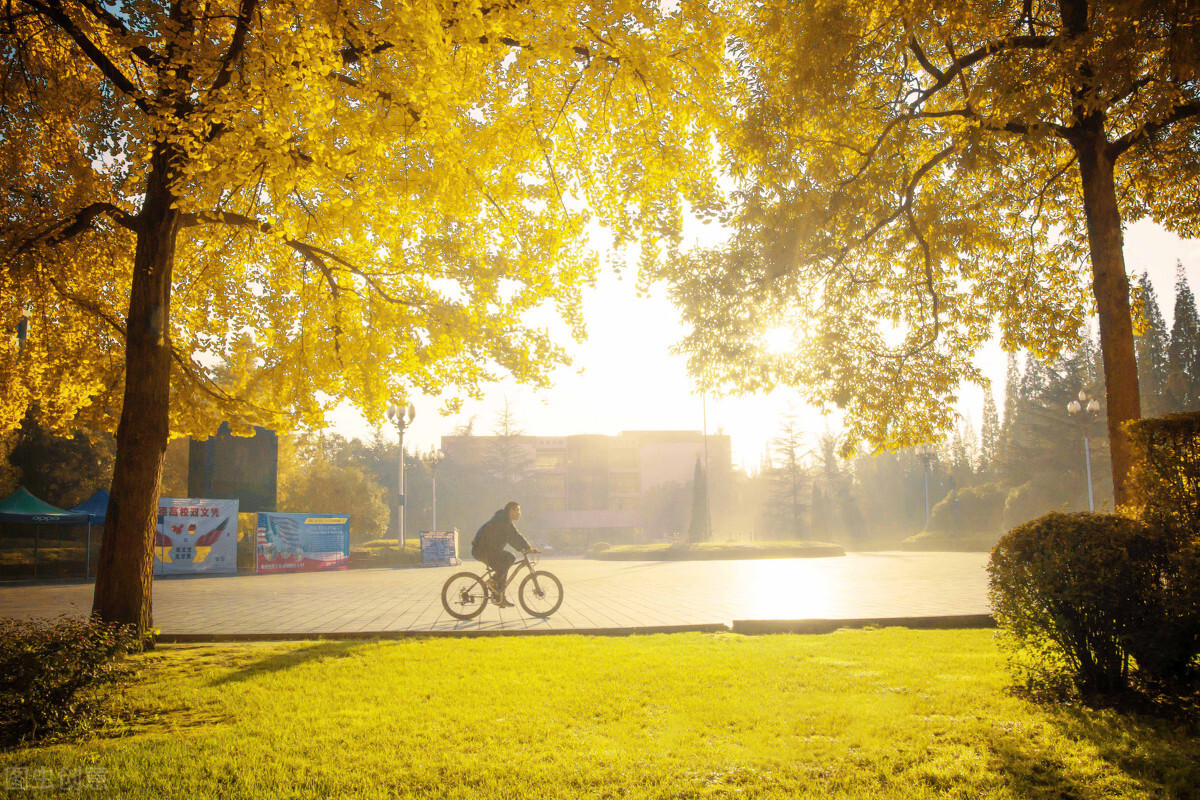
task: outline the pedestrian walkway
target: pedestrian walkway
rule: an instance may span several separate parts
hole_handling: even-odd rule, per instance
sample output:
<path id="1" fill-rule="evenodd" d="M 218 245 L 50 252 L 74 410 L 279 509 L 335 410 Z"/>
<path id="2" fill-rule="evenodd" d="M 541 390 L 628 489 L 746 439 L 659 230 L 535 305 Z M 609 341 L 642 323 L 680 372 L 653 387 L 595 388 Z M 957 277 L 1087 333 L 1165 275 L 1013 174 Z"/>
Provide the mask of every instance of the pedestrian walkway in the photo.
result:
<path id="1" fill-rule="evenodd" d="M 155 624 L 166 637 L 481 632 L 584 632 L 615 629 L 660 629 L 728 625 L 736 620 L 839 620 L 988 614 L 986 553 L 852 553 L 843 558 L 684 562 L 610 562 L 563 558 L 543 560 L 540 566 L 560 576 L 566 596 L 561 610 L 547 621 L 527 616 L 518 605 L 504 610 L 490 605 L 477 620 L 463 622 L 450 617 L 441 606 L 440 593 L 444 580 L 460 568 L 373 569 L 318 573 L 156 579 L 153 602 Z M 88 614 L 92 603 L 92 584 L 0 584 L 0 616 L 25 618 Z M 481 566 L 469 560 L 465 570 Z"/>

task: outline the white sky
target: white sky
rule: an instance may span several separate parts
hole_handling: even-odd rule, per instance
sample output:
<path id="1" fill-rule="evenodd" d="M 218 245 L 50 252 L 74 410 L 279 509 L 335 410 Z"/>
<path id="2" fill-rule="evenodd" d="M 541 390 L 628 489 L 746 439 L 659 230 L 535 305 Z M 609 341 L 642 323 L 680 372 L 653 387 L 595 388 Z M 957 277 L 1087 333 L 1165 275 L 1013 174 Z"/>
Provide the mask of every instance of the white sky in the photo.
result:
<path id="1" fill-rule="evenodd" d="M 700 430 L 705 420 L 702 398 L 693 392 L 683 357 L 671 355 L 669 348 L 685 334 L 678 313 L 666 298 L 663 287 L 654 287 L 649 297 L 638 297 L 632 276 L 621 279 L 607 270 L 585 296 L 585 315 L 589 335 L 585 343 L 569 345 L 574 364 L 552 374 L 553 389 L 538 391 L 508 382 L 490 388 L 486 401 L 467 401 L 461 414 L 446 417 L 439 414 L 440 398 L 414 397 L 417 415 L 405 436 L 406 449 L 427 451 L 436 447 L 440 438 L 475 416 L 475 433 L 490 434 L 507 397 L 518 426 L 530 435 L 561 436 L 586 433 L 615 434 L 623 430 L 673 429 Z M 822 433 L 828 421 L 818 412 L 802 405 L 795 391 L 777 391 L 771 395 L 707 399 L 707 430 L 730 434 L 735 464 L 754 471 L 790 404 L 812 436 Z M 1194 292 L 1200 292 L 1200 240 L 1183 240 L 1145 220 L 1127 228 L 1125 236 L 1125 261 L 1130 272 L 1148 271 L 1169 326 L 1172 320 L 1176 260 L 1183 262 Z M 998 405 L 1002 400 L 1006 356 L 995 343 L 980 352 L 977 361 L 992 381 Z M 344 405 L 330 419 L 332 428 L 346 437 L 367 437 L 371 431 L 359 413 Z M 982 391 L 969 387 L 963 390 L 960 412 L 974 419 L 977 430 L 983 402 Z M 713 237 L 707 229 L 692 237 L 703 241 Z"/>

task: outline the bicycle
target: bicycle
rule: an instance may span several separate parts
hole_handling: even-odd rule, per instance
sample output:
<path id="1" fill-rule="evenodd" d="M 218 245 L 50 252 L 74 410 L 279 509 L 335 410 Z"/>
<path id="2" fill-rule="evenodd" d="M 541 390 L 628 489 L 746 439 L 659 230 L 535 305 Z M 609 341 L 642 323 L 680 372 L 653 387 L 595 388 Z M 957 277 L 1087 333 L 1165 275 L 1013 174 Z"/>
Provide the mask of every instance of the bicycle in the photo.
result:
<path id="1" fill-rule="evenodd" d="M 514 585 L 519 572 L 523 569 L 528 571 L 519 586 L 517 597 L 521 607 L 531 616 L 547 618 L 558 610 L 563 600 L 563 590 L 561 582 L 555 575 L 544 570 L 535 570 L 538 550 L 523 551 L 521 560 L 516 562 L 510 571 L 506 587 Z M 445 583 L 442 590 L 442 602 L 445 609 L 451 616 L 461 620 L 468 620 L 479 616 L 490 602 L 499 604 L 503 595 L 488 586 L 488 581 L 495 578 L 494 572 L 489 566 L 481 576 L 468 571 L 453 574 Z"/>

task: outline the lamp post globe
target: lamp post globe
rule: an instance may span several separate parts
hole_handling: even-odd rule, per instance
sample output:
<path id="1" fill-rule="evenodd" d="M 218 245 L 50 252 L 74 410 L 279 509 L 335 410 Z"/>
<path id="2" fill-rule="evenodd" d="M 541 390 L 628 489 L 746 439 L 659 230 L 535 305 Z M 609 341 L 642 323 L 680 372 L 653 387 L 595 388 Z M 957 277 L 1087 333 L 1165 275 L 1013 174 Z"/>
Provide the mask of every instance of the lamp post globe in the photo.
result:
<path id="1" fill-rule="evenodd" d="M 389 406 L 386 412 L 387 419 L 397 426 L 399 441 L 398 489 L 397 512 L 398 544 L 402 555 L 405 545 L 405 527 L 404 523 L 405 501 L 405 480 L 404 447 L 403 441 L 405 428 L 415 419 L 415 408 L 412 403 L 408 403 L 406 407 L 400 407 L 394 401 Z"/>
<path id="2" fill-rule="evenodd" d="M 1081 389 L 1078 395 L 1078 400 L 1073 400 L 1067 404 L 1067 410 L 1072 416 L 1079 415 L 1083 434 L 1088 495 L 1088 506 L 1090 514 L 1095 512 L 1090 459 L 1090 446 L 1088 434 L 1089 415 L 1093 415 L 1100 410 L 1100 405 L 1097 399 L 1090 398 L 1086 390 Z"/>
<path id="3" fill-rule="evenodd" d="M 430 462 L 432 475 L 432 479 L 431 483 L 432 487 L 431 497 L 432 505 L 432 521 L 431 530 L 437 531 L 437 471 L 440 464 L 444 459 L 445 455 L 443 450 L 439 448 L 432 455 Z"/>

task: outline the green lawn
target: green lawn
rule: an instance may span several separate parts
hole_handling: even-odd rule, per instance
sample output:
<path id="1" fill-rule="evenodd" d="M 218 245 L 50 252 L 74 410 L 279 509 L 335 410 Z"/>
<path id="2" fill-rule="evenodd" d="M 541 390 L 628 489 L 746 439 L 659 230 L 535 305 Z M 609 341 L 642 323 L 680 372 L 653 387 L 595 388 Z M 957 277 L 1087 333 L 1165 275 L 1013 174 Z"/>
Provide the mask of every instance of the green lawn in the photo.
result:
<path id="1" fill-rule="evenodd" d="M 836 544 L 806 541 L 766 541 L 762 542 L 730 541 L 729 542 L 679 543 L 662 543 L 612 546 L 606 549 L 590 551 L 586 557 L 601 560 L 716 560 L 832 557 L 845 555 L 844 547 Z"/>
<path id="2" fill-rule="evenodd" d="M 55 744 L 0 754 L 5 771 L 98 769 L 111 797 L 248 798 L 638 798 L 835 797 L 844 798 L 1184 798 L 1200 796 L 1200 737 L 1178 725 L 1111 712 L 1037 706 L 1011 696 L 991 631 L 916 632 L 887 628 L 816 636 L 661 635 L 624 638 L 547 637 L 168 646 L 142 657 L 148 667 L 129 699 L 141 712 L 136 719 L 88 742 Z M 16 796 L 43 797 L 49 793 L 29 790 Z"/>

